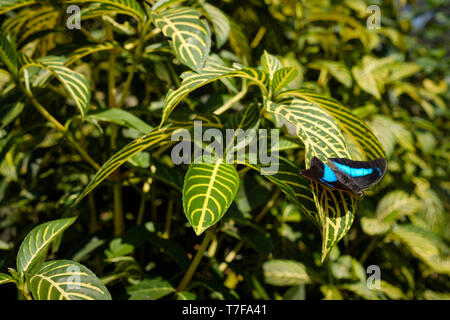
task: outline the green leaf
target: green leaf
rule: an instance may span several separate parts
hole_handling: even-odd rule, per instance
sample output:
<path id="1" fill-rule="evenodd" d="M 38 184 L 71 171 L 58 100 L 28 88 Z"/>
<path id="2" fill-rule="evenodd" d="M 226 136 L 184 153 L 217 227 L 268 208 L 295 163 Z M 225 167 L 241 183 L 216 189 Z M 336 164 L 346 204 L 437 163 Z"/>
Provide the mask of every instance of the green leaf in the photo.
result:
<path id="1" fill-rule="evenodd" d="M 364 56 L 360 64 L 352 68 L 352 73 L 356 81 L 361 88 L 368 93 L 380 100 L 381 98 L 381 94 L 383 93 L 385 84 L 388 82 L 389 68 L 392 67 L 394 60 L 392 57 L 387 57 L 379 59 L 374 58 L 370 56 Z"/>
<path id="2" fill-rule="evenodd" d="M 200 235 L 204 231 L 219 221 L 223 216 L 235 198 L 239 185 L 239 177 L 237 172 L 233 165 L 224 163 L 222 159 L 211 159 L 207 158 L 201 163 L 195 163 L 196 159 L 190 166 L 185 178 L 183 189 L 183 206 L 185 214 L 187 218 L 197 235 Z"/>
<path id="3" fill-rule="evenodd" d="M 343 62 L 338 61 L 324 60 L 319 60 L 321 61 L 316 61 L 312 64 L 317 66 L 326 70 L 341 83 L 346 87 L 349 88 L 352 86 L 352 79 L 350 71 L 348 69 Z"/>
<path id="4" fill-rule="evenodd" d="M 10 275 L 2 273 L 0 273 L 0 285 L 8 283 L 12 283 L 15 282 L 15 279 Z"/>
<path id="5" fill-rule="evenodd" d="M 170 43 L 172 49 L 177 58 L 184 64 L 197 72 L 201 72 L 209 54 L 211 43 L 211 37 L 209 28 L 206 22 L 202 21 L 200 12 L 192 8 L 184 7 L 176 7 L 152 14 L 152 18 L 154 25 L 161 29 L 164 35 L 173 39 Z"/>
<path id="6" fill-rule="evenodd" d="M 349 156 L 343 136 L 334 118 L 317 104 L 309 101 L 294 98 L 287 104 L 277 104 L 267 100 L 265 104 L 268 111 L 274 114 L 282 117 L 296 127 L 297 135 L 303 142 L 306 150 L 305 157 L 305 164 L 308 169 L 312 157 L 315 156 L 326 163 L 328 158 L 337 157 L 349 158 Z M 322 251 L 322 262 L 329 252 L 348 231 L 353 221 L 356 207 L 356 200 L 348 194 L 344 192 L 331 189 L 324 187 L 320 184 L 311 181 L 311 187 L 313 191 L 315 201 L 318 212 L 318 218 L 314 219 L 319 221 L 321 228 L 323 244 Z"/>
<path id="7" fill-rule="evenodd" d="M 211 57 L 204 66 L 202 73 L 198 74 L 193 72 L 187 72 L 182 75 L 183 80 L 181 86 L 176 90 L 169 90 L 164 101 L 163 114 L 161 122 L 161 126 L 166 121 L 170 114 L 181 101 L 191 92 L 209 83 L 220 79 L 232 77 L 238 77 L 250 80 L 250 82 L 258 85 L 265 93 L 268 82 L 268 77 L 265 72 L 254 68 L 232 68 L 224 66 L 221 62 L 216 59 Z"/>
<path id="8" fill-rule="evenodd" d="M 26 275 L 27 284 L 31 291 L 34 299 L 39 300 L 111 300 L 111 297 L 107 289 L 92 271 L 80 264 L 70 260 L 53 260 L 32 268 Z"/>
<path id="9" fill-rule="evenodd" d="M 338 124 L 341 130 L 350 136 L 359 147 L 361 151 L 367 160 L 371 160 L 379 158 L 386 158 L 386 157 L 383 147 L 378 139 L 365 123 L 340 103 L 334 99 L 325 96 L 321 94 L 306 90 L 293 90 L 289 91 L 286 91 L 279 95 L 276 101 L 285 99 L 289 97 L 294 97 L 308 101 L 316 104 L 329 113 Z"/>
<path id="10" fill-rule="evenodd" d="M 193 293 L 187 291 L 177 292 L 177 300 L 194 300 L 196 299 L 196 295 Z"/>
<path id="11" fill-rule="evenodd" d="M 73 205 L 74 207 L 91 191 L 125 162 L 134 155 L 148 148 L 154 148 L 163 144 L 170 142 L 172 133 L 179 128 L 177 127 L 172 127 L 170 128 L 165 128 L 154 130 L 146 135 L 134 140 L 116 153 L 104 163 L 102 167 L 97 172 L 83 191 L 77 198 Z"/>
<path id="12" fill-rule="evenodd" d="M 34 66 L 46 69 L 61 82 L 69 95 L 74 101 L 81 114 L 82 121 L 83 121 L 89 107 L 91 95 L 90 85 L 84 76 L 64 66 L 65 59 L 61 57 L 56 57 L 50 56 L 37 60 L 33 60 L 28 57 L 22 56 L 24 62 L 21 67 L 20 74 L 24 74 L 25 78 L 27 78 L 27 68 Z"/>
<path id="13" fill-rule="evenodd" d="M 308 180 L 299 174 L 299 170 L 295 164 L 284 158 L 280 157 L 278 160 L 278 169 L 270 174 L 263 175 L 264 177 L 278 186 L 283 193 L 285 193 L 289 200 L 297 206 L 305 216 L 311 220 L 319 229 L 321 226 L 314 200 L 314 197 L 311 191 L 309 180 Z M 244 164 L 258 171 L 264 166 L 252 164 L 245 162 Z"/>
<path id="14" fill-rule="evenodd" d="M 274 73 L 272 79 L 271 83 L 271 87 L 273 95 L 279 94 L 278 93 L 278 92 L 287 86 L 291 81 L 295 79 L 298 73 L 298 72 L 295 67 L 286 67 L 278 70 Z"/>
<path id="15" fill-rule="evenodd" d="M 109 249 L 105 250 L 105 254 L 108 260 L 114 258 L 128 255 L 134 251 L 134 246 L 126 243 L 122 243 L 122 239 L 120 238 L 116 238 L 118 239 L 115 239 L 110 242 Z"/>
<path id="16" fill-rule="evenodd" d="M 268 73 L 271 81 L 276 71 L 280 70 L 282 67 L 282 65 L 279 59 L 274 56 L 270 54 L 266 51 L 264 49 L 264 53 L 261 57 L 261 64 L 264 69 L 266 73 Z"/>
<path id="17" fill-rule="evenodd" d="M 44 257 L 50 244 L 71 225 L 73 224 L 77 217 L 71 217 L 73 218 L 60 219 L 47 222 L 39 225 L 29 232 L 21 244 L 17 257 L 17 269 L 20 274 L 26 273 L 33 265 L 36 262 Z"/>
<path id="18" fill-rule="evenodd" d="M 127 287 L 127 292 L 130 296 L 129 300 L 156 300 L 161 298 L 171 293 L 175 292 L 175 290 L 171 284 L 167 281 L 166 281 L 161 278 L 157 278 L 155 279 L 146 279 L 142 280 L 139 284 Z"/>
<path id="19" fill-rule="evenodd" d="M 303 263 L 291 260 L 274 259 L 268 261 L 263 264 L 263 268 L 265 280 L 265 282 L 271 285 L 278 286 L 290 286 L 299 285 L 312 282 L 310 278 Z"/>
<path id="20" fill-rule="evenodd" d="M 76 4 L 83 3 L 95 2 L 98 6 L 107 6 L 114 9 L 105 10 L 105 14 L 117 13 L 126 14 L 132 16 L 142 25 L 146 19 L 144 11 L 140 5 L 136 0 L 69 0 L 65 3 L 72 3 Z"/>
<path id="21" fill-rule="evenodd" d="M 0 0 L 0 14 L 2 14 L 8 11 L 31 5 L 37 3 L 41 2 L 37 0 Z"/>
<path id="22" fill-rule="evenodd" d="M 402 242 L 410 251 L 414 256 L 421 260 L 437 273 L 450 274 L 450 259 L 448 255 L 441 254 L 444 248 L 448 251 L 448 247 L 437 238 L 434 234 L 414 225 L 397 225 L 389 234 L 394 238 Z M 449 252 L 443 252 L 447 254 Z"/>
<path id="23" fill-rule="evenodd" d="M 218 49 L 223 46 L 227 40 L 230 32 L 231 26 L 230 28 L 230 23 L 227 17 L 221 10 L 210 4 L 206 2 L 202 4 L 202 6 L 206 12 L 208 18 L 212 23 L 216 40 L 216 45 Z"/>
<path id="24" fill-rule="evenodd" d="M 95 44 L 77 49 L 72 52 L 68 57 L 68 59 L 66 63 L 66 67 L 81 59 L 96 52 L 113 50 L 116 49 L 120 49 L 120 48 L 117 42 L 113 41 L 106 41 L 104 42 L 99 44 Z"/>
<path id="25" fill-rule="evenodd" d="M 148 124 L 136 116 L 126 110 L 120 109 L 114 108 L 116 109 L 106 109 L 92 112 L 87 115 L 86 120 L 103 121 L 110 122 L 130 128 L 136 129 L 142 133 L 146 134 L 153 130 L 153 127 Z"/>
<path id="26" fill-rule="evenodd" d="M 11 43 L 0 31 L 0 59 L 5 65 L 10 73 L 15 76 L 17 74 L 19 66 L 18 57 L 18 53 L 16 50 L 15 44 Z"/>

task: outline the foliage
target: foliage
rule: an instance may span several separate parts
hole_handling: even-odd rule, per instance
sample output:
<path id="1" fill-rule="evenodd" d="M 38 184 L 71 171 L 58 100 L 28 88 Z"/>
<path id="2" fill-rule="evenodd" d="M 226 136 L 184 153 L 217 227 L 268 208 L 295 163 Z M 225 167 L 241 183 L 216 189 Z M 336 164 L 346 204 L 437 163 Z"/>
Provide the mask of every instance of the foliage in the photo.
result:
<path id="1" fill-rule="evenodd" d="M 370 299 L 436 299 L 448 297 L 450 291 L 449 166 L 449 56 L 447 51 L 449 19 L 444 12 L 450 8 L 442 1 L 375 1 L 381 10 L 381 29 L 367 27 L 369 1 L 308 1 L 268 0 L 264 1 L 146 0 L 54 1 L 0 0 L 0 284 L 9 299 L 16 297 L 10 283 L 16 284 L 20 299 Z M 360 199 L 304 179 L 299 170 L 307 168 L 313 155 L 319 158 L 342 157 L 358 160 L 388 159 L 388 171 L 384 179 Z M 275 160 L 277 171 L 261 161 L 254 163 L 250 142 L 239 145 L 238 134 L 231 136 L 220 155 L 212 144 L 229 130 L 267 129 L 266 146 Z M 194 153 L 191 164 L 174 163 L 175 136 L 194 135 L 187 144 L 210 154 L 201 162 Z M 67 27 L 77 19 L 67 9 L 73 4 L 81 6 L 79 30 Z M 380 287 L 370 286 L 370 265 L 381 269 Z M 200 136 L 209 134 L 211 145 L 197 139 L 195 135 L 201 122 Z M 227 152 L 248 151 L 246 156 L 228 160 Z"/>

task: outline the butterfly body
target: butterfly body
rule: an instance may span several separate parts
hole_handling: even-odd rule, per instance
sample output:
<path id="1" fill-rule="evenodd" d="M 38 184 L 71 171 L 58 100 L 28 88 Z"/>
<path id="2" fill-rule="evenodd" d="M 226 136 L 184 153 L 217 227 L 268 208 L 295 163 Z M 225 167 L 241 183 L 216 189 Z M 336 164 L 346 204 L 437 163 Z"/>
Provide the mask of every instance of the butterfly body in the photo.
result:
<path id="1" fill-rule="evenodd" d="M 344 158 L 328 158 L 327 163 L 325 163 L 316 157 L 311 158 L 311 164 L 309 169 L 300 171 L 302 175 L 309 179 L 331 188 L 351 193 L 355 196 L 363 196 L 363 190 L 373 185 L 383 178 L 386 172 L 386 160 L 382 158 L 370 161 L 356 161 Z"/>

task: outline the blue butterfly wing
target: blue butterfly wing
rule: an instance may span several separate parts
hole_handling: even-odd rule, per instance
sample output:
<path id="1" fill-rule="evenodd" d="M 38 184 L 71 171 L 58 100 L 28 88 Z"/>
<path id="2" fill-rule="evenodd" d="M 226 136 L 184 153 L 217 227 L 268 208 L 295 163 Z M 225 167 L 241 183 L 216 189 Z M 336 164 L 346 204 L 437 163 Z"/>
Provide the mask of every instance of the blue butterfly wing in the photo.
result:
<path id="1" fill-rule="evenodd" d="M 386 160 L 382 158 L 370 161 L 356 161 L 344 158 L 329 158 L 328 163 L 330 167 L 335 173 L 335 175 L 339 177 L 340 173 L 344 173 L 346 176 L 351 177 L 353 181 L 357 184 L 360 189 L 365 189 L 375 184 L 382 179 L 386 172 L 387 166 Z"/>

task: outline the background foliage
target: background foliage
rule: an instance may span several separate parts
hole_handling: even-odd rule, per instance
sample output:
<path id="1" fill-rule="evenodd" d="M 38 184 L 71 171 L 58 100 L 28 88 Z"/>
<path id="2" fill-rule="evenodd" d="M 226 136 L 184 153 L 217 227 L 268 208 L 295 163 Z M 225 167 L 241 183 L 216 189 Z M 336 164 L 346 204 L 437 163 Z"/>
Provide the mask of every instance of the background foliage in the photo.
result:
<path id="1" fill-rule="evenodd" d="M 68 1 L 0 0 L 0 285 L 0 293 L 7 299 L 438 299 L 450 298 L 449 221 L 449 72 L 450 8 L 445 0 L 412 1 L 316 0 L 187 1 L 179 0 L 141 1 L 134 0 Z M 171 133 L 191 129 L 195 120 L 201 120 L 205 129 L 281 128 L 279 173 L 262 177 L 263 165 L 241 160 L 232 165 L 215 160 L 204 164 L 174 165 L 171 160 Z M 310 183 L 298 174 L 315 154 L 323 160 L 336 155 L 360 160 L 387 157 L 388 174 L 360 200 Z M 68 7 L 73 4 L 81 6 L 81 29 L 67 29 Z M 367 29 L 368 6 L 376 3 L 381 10 L 381 29 Z M 382 283 L 379 289 L 368 289 L 368 266 L 380 266 Z M 76 270 L 77 282 L 65 283 L 63 269 Z"/>

